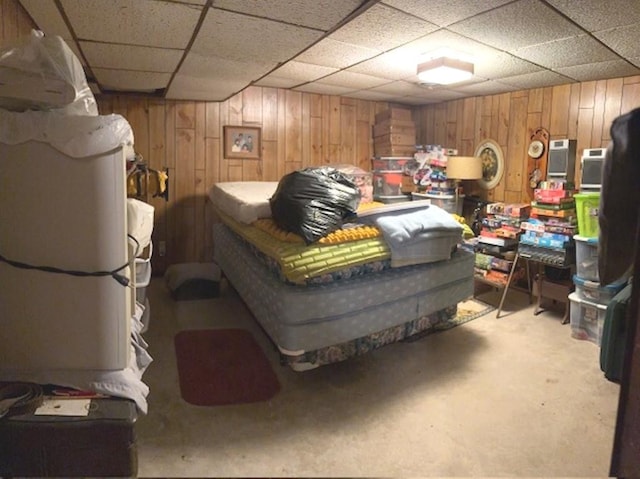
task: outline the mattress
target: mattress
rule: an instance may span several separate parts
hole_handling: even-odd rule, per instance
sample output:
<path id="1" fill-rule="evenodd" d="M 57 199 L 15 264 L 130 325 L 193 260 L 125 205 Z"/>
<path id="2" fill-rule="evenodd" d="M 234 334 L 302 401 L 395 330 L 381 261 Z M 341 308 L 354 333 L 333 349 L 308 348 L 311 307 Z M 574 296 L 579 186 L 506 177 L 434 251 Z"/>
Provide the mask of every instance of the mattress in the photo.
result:
<path id="1" fill-rule="evenodd" d="M 214 258 L 243 299 L 256 318 L 283 354 L 296 355 L 352 340 L 408 322 L 444 309 L 470 296 L 473 291 L 474 254 L 463 250 L 456 251 L 450 260 L 386 270 L 382 272 L 331 283 L 311 286 L 297 286 L 283 283 L 268 270 L 252 252 L 250 246 L 221 222 L 214 225 Z"/>
<path id="2" fill-rule="evenodd" d="M 271 211 L 269 200 L 276 190 L 279 182 L 249 181 L 241 182 L 222 182 L 214 184 L 209 193 L 209 197 L 215 208 L 238 221 L 246 224 L 250 224 L 260 218 L 267 218 L 271 217 Z"/>
<path id="3" fill-rule="evenodd" d="M 277 234 L 265 227 L 260 227 L 260 220 L 254 222 L 255 227 L 238 222 L 223 213 L 219 213 L 220 218 L 232 230 L 250 244 L 251 251 L 282 280 L 295 284 L 307 284 L 320 277 L 323 283 L 346 275 L 348 270 L 352 275 L 358 266 L 358 271 L 364 272 L 372 269 L 388 267 L 390 252 L 383 238 L 377 230 L 375 235 L 364 234 L 362 238 L 335 243 L 331 242 L 306 245 L 301 237 L 291 239 Z M 370 226 L 361 228 L 373 229 Z"/>

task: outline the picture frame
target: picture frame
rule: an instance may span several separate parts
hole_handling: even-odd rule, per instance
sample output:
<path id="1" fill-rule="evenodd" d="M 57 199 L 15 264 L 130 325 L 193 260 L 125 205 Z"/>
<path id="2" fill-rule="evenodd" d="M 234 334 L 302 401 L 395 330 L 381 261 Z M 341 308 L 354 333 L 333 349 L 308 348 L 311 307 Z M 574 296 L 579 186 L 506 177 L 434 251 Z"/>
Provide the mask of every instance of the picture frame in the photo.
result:
<path id="1" fill-rule="evenodd" d="M 505 162 L 503 153 L 499 144 L 493 140 L 487 139 L 478 145 L 475 151 L 475 156 L 482 158 L 482 167 L 483 177 L 477 181 L 483 189 L 488 190 L 495 188 L 501 180 L 505 169 Z"/>
<path id="2" fill-rule="evenodd" d="M 259 159 L 261 155 L 261 127 L 239 126 L 230 126 L 228 125 L 223 127 L 224 153 L 224 158 L 241 159 Z"/>

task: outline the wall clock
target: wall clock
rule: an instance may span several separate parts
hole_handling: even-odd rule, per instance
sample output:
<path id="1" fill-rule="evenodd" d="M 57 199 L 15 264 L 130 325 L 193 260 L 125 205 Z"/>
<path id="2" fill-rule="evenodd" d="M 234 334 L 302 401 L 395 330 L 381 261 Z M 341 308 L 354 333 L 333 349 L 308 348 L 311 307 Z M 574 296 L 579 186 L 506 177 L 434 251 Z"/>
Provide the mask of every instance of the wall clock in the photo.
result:
<path id="1" fill-rule="evenodd" d="M 484 189 L 489 190 L 495 188 L 501 180 L 504 173 L 505 166 L 503 153 L 498 143 L 493 140 L 488 139 L 480 143 L 475 152 L 475 156 L 482 158 L 482 178 L 478 180 L 480 186 Z"/>

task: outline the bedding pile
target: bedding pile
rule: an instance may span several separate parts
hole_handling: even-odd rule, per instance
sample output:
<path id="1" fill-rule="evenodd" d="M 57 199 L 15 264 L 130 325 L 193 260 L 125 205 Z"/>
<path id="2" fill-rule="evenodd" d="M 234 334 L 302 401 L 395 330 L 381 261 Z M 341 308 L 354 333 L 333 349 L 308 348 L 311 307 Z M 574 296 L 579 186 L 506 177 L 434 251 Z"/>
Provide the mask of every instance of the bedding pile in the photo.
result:
<path id="1" fill-rule="evenodd" d="M 327 169 L 322 169 L 321 180 L 308 179 L 310 169 L 304 170 L 305 177 L 301 180 L 289 175 L 280 182 L 241 182 L 219 183 L 213 186 L 210 192 L 210 198 L 220 218 L 232 231 L 249 244 L 255 256 L 281 280 L 294 284 L 320 284 L 386 270 L 392 268 L 439 261 L 449 259 L 462 237 L 462 226 L 452 215 L 427 201 L 413 201 L 391 205 L 376 203 L 358 203 L 359 191 L 351 188 L 343 176 L 325 177 Z M 295 217 L 307 224 L 320 216 L 316 230 L 311 232 L 305 227 L 287 227 L 288 222 L 269 215 L 269 208 L 277 202 L 274 198 L 288 196 L 288 205 L 306 211 L 303 218 L 300 211 L 294 214 L 288 213 L 290 221 Z M 321 207 L 311 204 L 311 190 L 326 194 Z M 332 202 L 340 203 L 331 221 L 327 221 L 326 215 Z M 343 223 L 345 212 L 355 213 L 349 222 Z M 338 188 L 339 192 L 327 193 L 329 186 Z M 292 203 L 297 197 L 301 201 L 297 206 Z M 282 211 L 288 211 L 282 204 Z"/>
<path id="2" fill-rule="evenodd" d="M 208 193 L 219 220 L 213 224 L 214 259 L 280 352 L 282 362 L 300 371 L 343 360 L 438 327 L 443 327 L 454 320 L 458 302 L 472 295 L 474 254 L 456 246 L 462 242 L 463 227 L 455 217 L 427 201 L 411 201 L 388 205 L 366 201 L 358 189 L 343 196 L 337 195 L 344 204 L 336 208 L 333 223 L 320 219 L 320 225 L 326 230 L 311 241 L 301 230 L 278 221 L 269 209 L 279 184 L 275 183 L 216 183 Z M 305 210 L 301 221 L 313 221 L 314 215 L 326 213 L 326 203 L 316 212 L 307 194 L 301 202 Z"/>

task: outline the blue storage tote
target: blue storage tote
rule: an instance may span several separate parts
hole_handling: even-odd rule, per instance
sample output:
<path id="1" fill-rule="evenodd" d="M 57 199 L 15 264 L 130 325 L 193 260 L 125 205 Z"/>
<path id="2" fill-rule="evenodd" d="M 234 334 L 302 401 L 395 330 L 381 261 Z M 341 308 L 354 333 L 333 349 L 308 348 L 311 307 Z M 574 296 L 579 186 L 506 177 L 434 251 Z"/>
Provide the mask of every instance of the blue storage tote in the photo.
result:
<path id="1" fill-rule="evenodd" d="M 576 287 L 575 291 L 579 298 L 584 300 L 601 304 L 608 304 L 617 293 L 624 288 L 626 282 L 612 284 L 604 286 L 597 282 L 586 280 L 576 275 L 573 276 L 573 281 Z"/>

